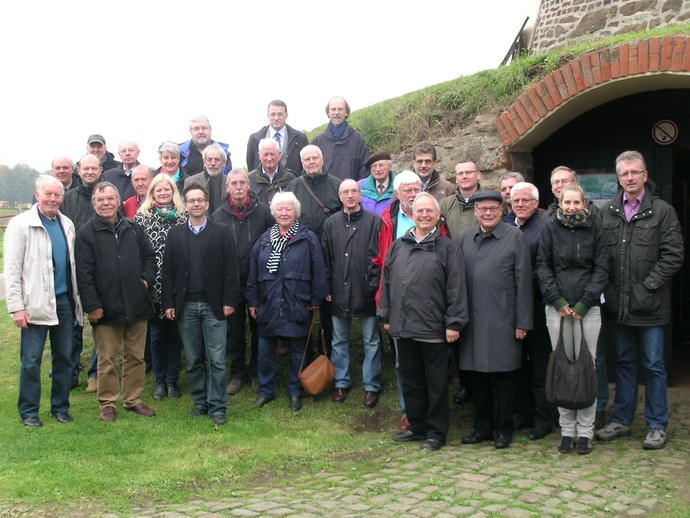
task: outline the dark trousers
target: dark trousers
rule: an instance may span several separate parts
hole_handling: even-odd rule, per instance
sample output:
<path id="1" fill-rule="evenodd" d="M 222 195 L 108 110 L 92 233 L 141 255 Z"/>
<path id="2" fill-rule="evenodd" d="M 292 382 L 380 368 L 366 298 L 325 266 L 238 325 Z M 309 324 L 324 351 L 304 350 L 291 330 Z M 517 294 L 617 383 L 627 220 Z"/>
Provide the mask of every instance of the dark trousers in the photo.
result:
<path id="1" fill-rule="evenodd" d="M 422 342 L 412 339 L 399 338 L 397 342 L 400 369 L 403 382 L 403 393 L 407 417 L 412 431 L 429 439 L 437 439 L 444 443 L 448 432 L 450 417 L 448 405 L 448 346 L 446 342 L 434 343 Z"/>
<path id="2" fill-rule="evenodd" d="M 515 412 L 518 418 L 525 422 L 531 422 L 535 425 L 551 429 L 553 409 L 546 399 L 545 392 L 546 371 L 552 347 L 548 331 L 544 330 L 531 330 L 523 341 L 521 368 L 516 372 L 515 397 Z"/>
<path id="3" fill-rule="evenodd" d="M 258 336 L 256 320 L 247 315 L 247 308 L 246 303 L 240 303 L 234 312 L 228 319 L 228 355 L 230 362 L 230 379 L 244 379 L 257 377 Z M 251 347 L 251 355 L 248 365 L 246 361 L 246 321 L 247 317 L 249 320 Z"/>
<path id="4" fill-rule="evenodd" d="M 512 436 L 513 428 L 513 413 L 514 401 L 515 371 L 487 373 L 472 371 L 470 377 L 470 383 L 475 412 L 475 429 L 489 434 L 495 430 L 500 433 Z M 494 405 L 497 409 L 495 420 L 494 418 Z"/>

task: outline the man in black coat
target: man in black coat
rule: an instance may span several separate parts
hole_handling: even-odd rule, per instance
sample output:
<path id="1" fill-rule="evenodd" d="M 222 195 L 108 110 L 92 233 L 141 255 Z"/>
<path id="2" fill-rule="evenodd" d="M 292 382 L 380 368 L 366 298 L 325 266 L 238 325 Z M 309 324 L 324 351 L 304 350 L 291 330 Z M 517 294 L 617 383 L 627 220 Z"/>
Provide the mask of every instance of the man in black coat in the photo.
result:
<path id="1" fill-rule="evenodd" d="M 365 394 L 363 405 L 367 408 L 373 408 L 378 402 L 381 376 L 380 337 L 376 316 L 375 296 L 380 280 L 380 269 L 372 264 L 372 260 L 378 252 L 378 235 L 382 221 L 375 213 L 361 209 L 361 189 L 355 180 L 347 179 L 339 185 L 339 196 L 344 209 L 325 221 L 321 240 L 328 274 L 330 293 L 326 300 L 331 303 L 333 335 L 331 359 L 335 369 L 335 388 L 331 399 L 336 403 L 344 402 L 351 385 L 349 366 L 349 330 L 352 317 L 358 317 L 364 348 L 364 358 L 362 373 Z"/>
<path id="2" fill-rule="evenodd" d="M 245 295 L 251 251 L 254 244 L 265 231 L 275 222 L 267 206 L 257 200 L 256 195 L 249 190 L 249 181 L 247 173 L 241 169 L 234 169 L 227 174 L 226 187 L 228 195 L 225 201 L 212 215 L 214 222 L 225 224 L 230 228 L 237 246 L 237 252 L 239 275 L 239 302 L 236 310 L 228 319 L 228 353 L 230 360 L 230 382 L 227 388 L 227 394 L 233 395 L 239 392 L 245 381 L 251 379 L 252 389 L 257 394 L 259 389 L 257 374 L 258 340 L 256 320 L 250 317 L 249 321 L 251 336 L 251 356 L 249 364 L 246 363 L 246 343 L 245 326 L 247 315 L 247 309 Z"/>
<path id="3" fill-rule="evenodd" d="M 286 124 L 288 113 L 286 103 L 280 100 L 272 100 L 268 106 L 268 113 L 269 125 L 250 135 L 247 146 L 247 171 L 252 171 L 260 166 L 258 154 L 259 150 L 259 141 L 265 138 L 274 139 L 277 143 L 281 154 L 280 163 L 281 169 L 289 169 L 299 174 L 301 167 L 300 152 L 308 143 L 306 135 Z"/>
<path id="4" fill-rule="evenodd" d="M 137 224 L 120 216 L 118 210 L 122 201 L 116 187 L 109 182 L 103 182 L 94 187 L 93 204 L 96 215 L 77 232 L 75 250 L 78 284 L 83 308 L 92 325 L 95 345 L 98 352 L 98 398 L 100 406 L 100 421 L 112 421 L 116 419 L 116 406 L 119 394 L 119 385 L 116 359 L 118 351 L 122 348 L 122 398 L 125 409 L 144 416 L 154 417 L 156 412 L 142 403 L 141 398 L 144 389 L 145 371 L 144 353 L 147 330 L 147 319 L 153 316 L 152 306 L 148 290 L 155 280 L 156 272 L 155 254 L 142 228 Z"/>
<path id="5" fill-rule="evenodd" d="M 189 215 L 188 224 L 173 226 L 168 233 L 163 261 L 162 280 L 162 307 L 168 319 L 177 320 L 187 362 L 187 373 L 194 407 L 188 416 L 193 417 L 209 414 L 215 424 L 221 425 L 226 423 L 227 394 L 226 389 L 227 377 L 226 366 L 227 318 L 233 314 L 239 303 L 239 281 L 237 269 L 237 251 L 233 235 L 226 226 L 207 219 L 208 193 L 204 187 L 194 184 L 184 189 L 185 205 Z"/>

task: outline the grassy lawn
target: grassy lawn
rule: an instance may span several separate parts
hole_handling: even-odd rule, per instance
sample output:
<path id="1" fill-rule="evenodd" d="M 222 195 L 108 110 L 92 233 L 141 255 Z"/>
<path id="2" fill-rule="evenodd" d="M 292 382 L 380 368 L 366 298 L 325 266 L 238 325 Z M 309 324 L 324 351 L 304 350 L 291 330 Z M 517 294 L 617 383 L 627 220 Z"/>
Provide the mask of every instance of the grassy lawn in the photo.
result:
<path id="1" fill-rule="evenodd" d="M 192 407 L 185 376 L 180 380 L 185 395 L 179 400 L 154 401 L 151 396 L 154 384 L 149 373 L 143 400 L 157 410 L 157 418 L 145 418 L 127 413 L 120 406 L 116 423 L 98 422 L 98 406 L 95 394 L 85 394 L 82 374 L 82 386 L 73 391 L 71 399 L 74 423 L 62 426 L 49 417 L 49 347 L 44 354 L 42 396 L 40 415 L 45 427 L 31 430 L 22 426 L 17 413 L 19 350 L 19 333 L 7 316 L 5 303 L 1 302 L 0 328 L 0 418 L 3 423 L 0 434 L 0 516 L 16 508 L 65 512 L 76 509 L 123 511 L 150 501 L 177 502 L 213 494 L 214 489 L 248 488 L 254 483 L 315 469 L 346 469 L 349 463 L 368 456 L 381 440 L 388 440 L 397 419 L 394 387 L 386 391 L 382 404 L 372 412 L 361 407 L 362 389 L 353 390 L 346 405 L 336 406 L 330 402 L 330 391 L 318 398 L 305 398 L 303 409 L 297 414 L 289 410 L 285 386 L 286 379 L 284 369 L 279 374 L 279 394 L 276 400 L 259 411 L 250 407 L 255 397 L 247 387 L 230 400 L 227 425 L 218 428 L 207 418 L 189 419 L 186 414 Z M 92 343 L 90 337 L 86 342 L 81 365 L 88 365 Z M 391 370 L 391 354 L 386 353 L 387 370 Z M 360 387 L 361 378 L 354 378 L 354 387 Z"/>

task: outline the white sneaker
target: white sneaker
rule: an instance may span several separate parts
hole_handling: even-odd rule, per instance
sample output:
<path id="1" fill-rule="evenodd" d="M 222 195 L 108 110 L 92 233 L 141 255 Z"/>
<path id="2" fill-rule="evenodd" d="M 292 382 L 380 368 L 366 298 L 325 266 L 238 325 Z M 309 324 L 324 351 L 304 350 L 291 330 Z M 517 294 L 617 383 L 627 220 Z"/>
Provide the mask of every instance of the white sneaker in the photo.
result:
<path id="1" fill-rule="evenodd" d="M 656 450 L 660 449 L 664 447 L 666 443 L 666 432 L 661 429 L 653 429 L 648 432 L 643 443 L 643 449 L 648 450 Z"/>

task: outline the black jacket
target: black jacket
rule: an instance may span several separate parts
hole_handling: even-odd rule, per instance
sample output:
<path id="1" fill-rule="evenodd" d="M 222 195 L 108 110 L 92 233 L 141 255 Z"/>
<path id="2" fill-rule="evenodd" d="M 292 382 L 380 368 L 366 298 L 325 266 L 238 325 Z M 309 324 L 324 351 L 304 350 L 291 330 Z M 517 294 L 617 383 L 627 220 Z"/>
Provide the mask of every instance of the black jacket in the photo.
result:
<path id="1" fill-rule="evenodd" d="M 382 220 L 374 213 L 361 209 L 348 215 L 342 210 L 325 221 L 321 240 L 331 296 L 331 310 L 333 315 L 343 317 L 376 316 L 375 294 L 380 283 L 380 269 L 371 262 L 378 252 L 378 235 Z"/>
<path id="2" fill-rule="evenodd" d="M 296 178 L 289 183 L 286 190 L 293 192 L 301 204 L 301 215 L 299 219 L 300 223 L 310 228 L 320 240 L 323 229 L 323 224 L 329 216 L 340 210 L 341 204 L 338 193 L 339 185 L 341 180 L 330 174 L 323 172 L 313 176 L 308 175 L 306 173 Z M 304 184 L 302 178 L 306 181 L 310 188 L 319 199 L 324 206 L 330 211 L 327 215 L 310 194 Z"/>
<path id="3" fill-rule="evenodd" d="M 152 287 L 156 276 L 156 261 L 155 254 L 141 226 L 129 219 L 119 218 L 113 226 L 97 215 L 78 231 L 76 236 L 75 251 L 77 278 L 83 308 L 86 313 L 102 307 L 104 312 L 103 318 L 97 323 L 136 322 L 153 317 L 153 309 L 148 290 L 143 281 Z"/>
<path id="4" fill-rule="evenodd" d="M 226 225 L 231 229 L 237 249 L 237 257 L 239 269 L 239 280 L 240 300 L 244 300 L 244 293 L 249 273 L 249 264 L 252 247 L 265 231 L 272 226 L 275 222 L 267 206 L 257 200 L 254 194 L 249 192 L 249 205 L 241 220 L 231 208 L 227 199 L 212 215 L 213 221 Z"/>
<path id="5" fill-rule="evenodd" d="M 122 200 L 123 201 L 137 194 L 131 182 L 131 177 L 125 174 L 124 165 L 121 164 L 116 167 L 105 171 L 102 176 L 102 181 L 107 181 L 113 184 L 117 188 Z"/>
<path id="6" fill-rule="evenodd" d="M 383 322 L 390 324 L 390 335 L 396 338 L 407 338 L 446 341 L 446 329 L 461 331 L 468 322 L 468 301 L 465 286 L 464 258 L 462 252 L 455 242 L 441 234 L 438 229 L 419 243 L 408 233 L 393 242 L 386 256 L 378 315 Z"/>
<path id="7" fill-rule="evenodd" d="M 95 214 L 91 200 L 93 191 L 94 185 L 87 187 L 79 183 L 74 189 L 69 189 L 65 194 L 60 210 L 64 215 L 71 219 L 74 224 L 77 231 L 92 219 Z"/>
<path id="8" fill-rule="evenodd" d="M 597 217 L 591 215 L 581 226 L 569 229 L 556 220 L 549 221 L 542 231 L 537 262 L 537 271 L 544 302 L 560 310 L 564 302 L 572 308 L 578 303 L 584 304 L 586 309 L 600 305 L 600 296 L 607 281 L 608 273 L 607 260 L 607 248 L 604 241 L 601 222 Z"/>
<path id="9" fill-rule="evenodd" d="M 213 214 L 223 203 L 227 197 L 226 182 L 227 176 L 220 172 L 215 176 L 210 176 L 205 168 L 203 171 L 194 175 L 186 177 L 184 181 L 184 189 L 190 185 L 194 184 L 203 186 L 209 194 L 209 205 L 208 214 Z M 184 192 L 180 189 L 180 196 Z"/>
<path id="10" fill-rule="evenodd" d="M 287 142 L 283 147 L 283 151 L 281 155 L 280 164 L 281 169 L 289 169 L 298 173 L 302 171 L 300 152 L 308 143 L 308 140 L 305 134 L 286 124 Z M 255 133 L 251 134 L 248 140 L 246 161 L 248 170 L 251 171 L 261 166 L 258 156 L 258 145 L 260 140 L 266 137 L 269 126 L 266 126 Z"/>
<path id="11" fill-rule="evenodd" d="M 216 318 L 224 321 L 223 306 L 237 307 L 239 302 L 239 281 L 237 265 L 237 251 L 233 235 L 226 226 L 209 220 L 203 232 L 210 232 L 205 243 L 206 248 L 203 252 L 202 274 L 208 302 Z M 161 302 L 163 311 L 174 308 L 177 315 L 181 315 L 186 296 L 189 273 L 189 236 L 190 230 L 187 223 L 170 228 L 167 238 L 163 262 L 162 283 L 162 298 Z"/>

